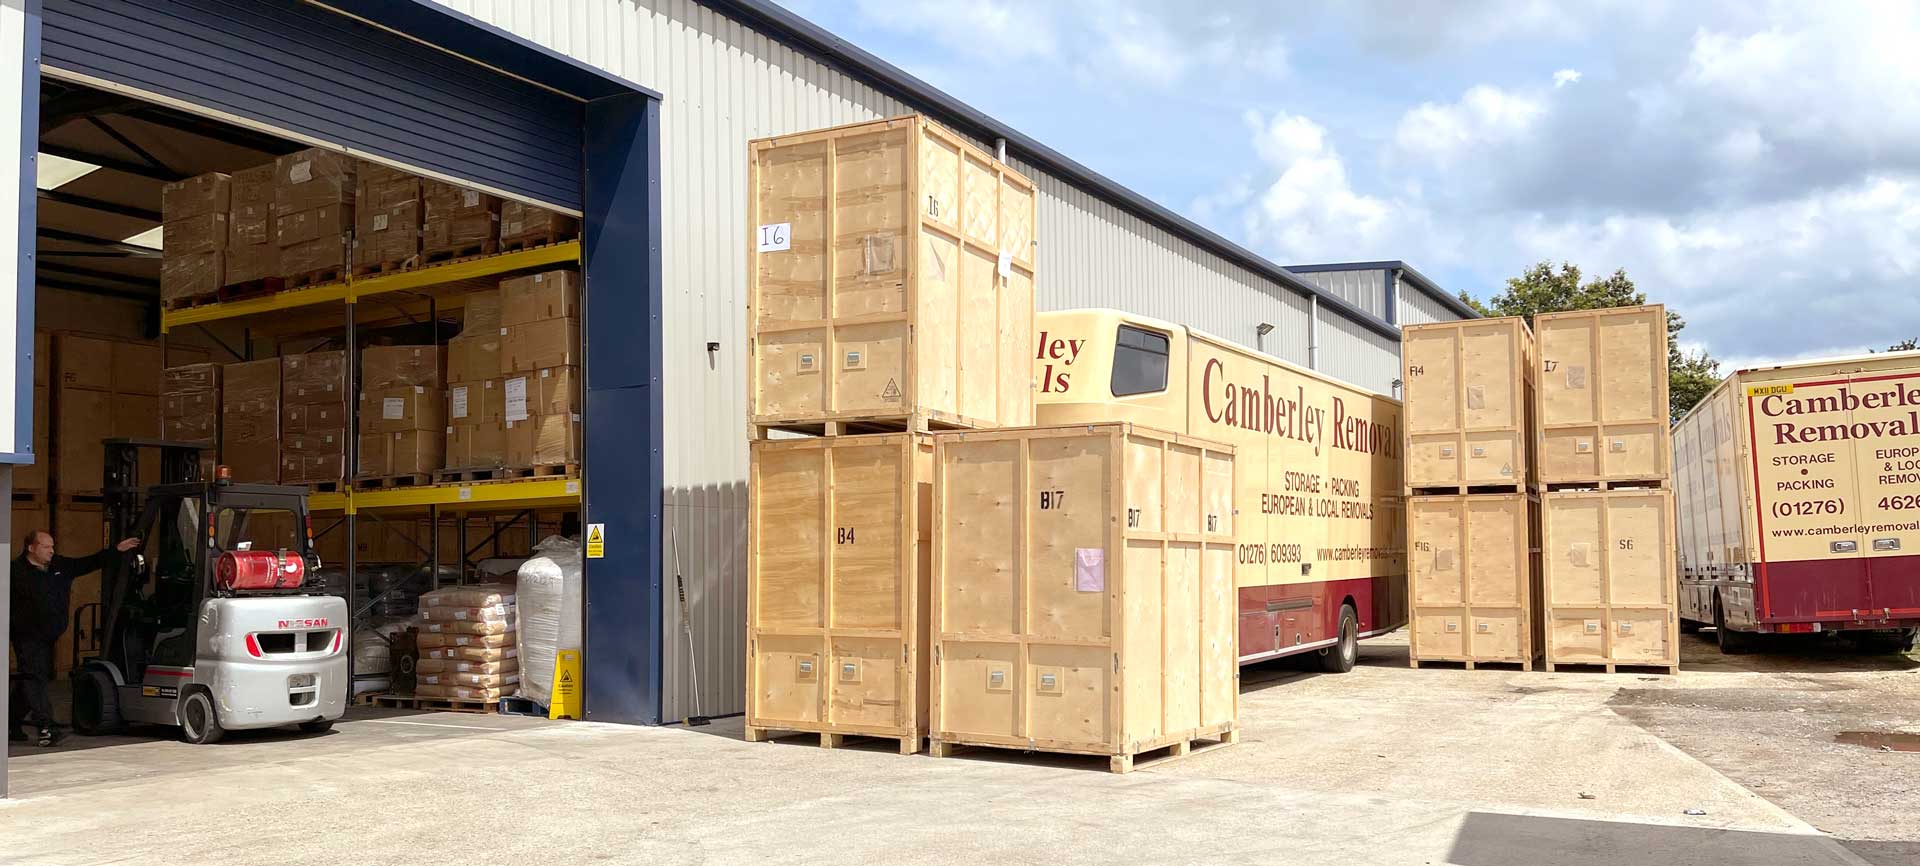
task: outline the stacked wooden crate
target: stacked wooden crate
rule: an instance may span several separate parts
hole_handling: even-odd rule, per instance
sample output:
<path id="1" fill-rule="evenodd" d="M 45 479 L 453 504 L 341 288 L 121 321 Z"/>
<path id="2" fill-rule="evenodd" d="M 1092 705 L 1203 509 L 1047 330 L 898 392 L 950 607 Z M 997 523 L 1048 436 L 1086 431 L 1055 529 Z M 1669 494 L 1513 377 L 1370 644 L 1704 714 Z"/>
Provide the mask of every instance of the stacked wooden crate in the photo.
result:
<path id="1" fill-rule="evenodd" d="M 1538 477 L 1534 457 L 1535 340 L 1523 318 L 1511 317 L 1426 324 L 1404 328 L 1403 346 L 1405 491 L 1408 496 L 1408 555 L 1411 604 L 1411 665 L 1436 662 L 1462 663 L 1469 669 L 1488 663 L 1515 664 L 1528 671 L 1541 650 Z"/>
<path id="2" fill-rule="evenodd" d="M 1534 319 L 1539 351 L 1537 406 L 1541 480 L 1546 487 L 1542 505 L 1544 609 L 1547 668 L 1575 665 L 1662 667 L 1678 671 L 1674 502 L 1672 493 L 1667 315 L 1660 305 L 1539 315 Z"/>
<path id="3" fill-rule="evenodd" d="M 922 117 L 907 117 L 751 142 L 749 173 L 749 428 L 751 440 L 747 735 L 756 741 L 784 731 L 817 734 L 825 747 L 852 735 L 896 738 L 903 753 L 916 752 L 929 729 L 928 619 L 935 429 L 1023 425 L 1033 422 L 1032 380 L 1034 187 L 1025 178 Z M 776 430 L 813 437 L 778 440 Z"/>

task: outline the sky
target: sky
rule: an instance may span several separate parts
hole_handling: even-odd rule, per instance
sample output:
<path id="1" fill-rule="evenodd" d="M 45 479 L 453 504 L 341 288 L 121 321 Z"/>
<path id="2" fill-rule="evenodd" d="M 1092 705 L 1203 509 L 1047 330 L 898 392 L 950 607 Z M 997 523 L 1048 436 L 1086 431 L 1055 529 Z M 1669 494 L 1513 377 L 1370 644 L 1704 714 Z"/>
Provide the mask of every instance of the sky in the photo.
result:
<path id="1" fill-rule="evenodd" d="M 1572 262 L 1595 276 L 1623 267 L 1642 291 L 1687 319 L 1682 348 L 1706 350 L 1728 367 L 1880 349 L 1920 333 L 1920 50 L 1920 4 L 1908 2 L 1775 3 L 1764 0 L 1590 0 L 1352 0 L 1317 4 L 1230 0 L 1196 3 L 1165 0 L 780 0 L 795 12 L 1097 171 L 1282 264 L 1402 259 L 1447 289 L 1487 298 L 1534 261 Z"/>

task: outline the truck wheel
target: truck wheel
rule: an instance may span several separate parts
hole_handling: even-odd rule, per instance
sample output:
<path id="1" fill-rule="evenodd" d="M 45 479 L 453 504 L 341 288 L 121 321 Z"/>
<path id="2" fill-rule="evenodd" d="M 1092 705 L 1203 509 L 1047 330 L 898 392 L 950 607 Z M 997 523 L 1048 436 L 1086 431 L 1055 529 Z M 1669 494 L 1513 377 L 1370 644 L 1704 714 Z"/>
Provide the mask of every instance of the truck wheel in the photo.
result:
<path id="1" fill-rule="evenodd" d="M 1851 643 L 1858 652 L 1869 655 L 1888 655 L 1908 652 L 1913 649 L 1915 637 L 1915 629 L 1903 629 L 1892 631 L 1854 632 L 1842 632 L 1843 637 Z"/>
<path id="2" fill-rule="evenodd" d="M 197 745 L 219 742 L 225 732 L 219 721 L 215 707 L 208 692 L 203 689 L 196 689 L 183 697 L 179 710 L 179 717 L 184 740 Z"/>
<path id="3" fill-rule="evenodd" d="M 1734 631 L 1726 625 L 1724 611 L 1717 594 L 1714 608 L 1716 639 L 1719 650 L 1724 655 L 1744 654 L 1750 651 L 1750 644 L 1747 636 Z"/>
<path id="4" fill-rule="evenodd" d="M 96 736 L 118 733 L 126 727 L 118 702 L 118 691 L 110 674 L 93 666 L 74 673 L 73 680 L 72 717 L 74 728 L 83 735 Z"/>
<path id="5" fill-rule="evenodd" d="M 1345 673 L 1351 671 L 1357 660 L 1357 614 L 1352 606 L 1343 603 L 1339 623 L 1339 635 L 1335 646 L 1320 650 L 1319 667 L 1323 672 L 1334 673 Z"/>

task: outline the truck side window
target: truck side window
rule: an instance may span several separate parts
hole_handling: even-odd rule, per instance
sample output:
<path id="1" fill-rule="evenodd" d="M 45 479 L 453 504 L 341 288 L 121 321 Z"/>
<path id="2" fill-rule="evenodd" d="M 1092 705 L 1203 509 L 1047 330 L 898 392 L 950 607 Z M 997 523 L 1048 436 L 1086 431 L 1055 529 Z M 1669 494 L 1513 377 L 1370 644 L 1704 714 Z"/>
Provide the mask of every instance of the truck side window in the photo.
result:
<path id="1" fill-rule="evenodd" d="M 1162 391 L 1167 387 L 1169 344 L 1169 338 L 1163 334 L 1123 325 L 1119 327 L 1114 355 L 1111 389 L 1115 397 Z"/>

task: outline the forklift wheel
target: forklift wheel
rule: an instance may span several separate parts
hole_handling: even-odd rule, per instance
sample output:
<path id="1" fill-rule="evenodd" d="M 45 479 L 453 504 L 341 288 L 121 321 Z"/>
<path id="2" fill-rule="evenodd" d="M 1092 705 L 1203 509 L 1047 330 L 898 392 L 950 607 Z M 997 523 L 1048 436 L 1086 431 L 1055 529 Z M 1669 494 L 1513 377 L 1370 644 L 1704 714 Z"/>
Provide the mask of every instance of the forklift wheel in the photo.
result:
<path id="1" fill-rule="evenodd" d="M 299 730 L 308 734 L 320 734 L 330 731 L 334 723 L 332 720 L 315 720 L 299 723 Z"/>
<path id="2" fill-rule="evenodd" d="M 95 736 L 118 733 L 126 727 L 118 702 L 118 691 L 111 675 L 95 667 L 90 667 L 73 674 L 73 711 L 72 718 L 75 729 L 84 735 Z"/>
<path id="3" fill-rule="evenodd" d="M 184 740 L 194 744 L 208 744 L 217 742 L 223 737 L 225 732 L 219 721 L 209 693 L 203 689 L 197 689 L 183 696 L 179 710 L 179 718 Z"/>

